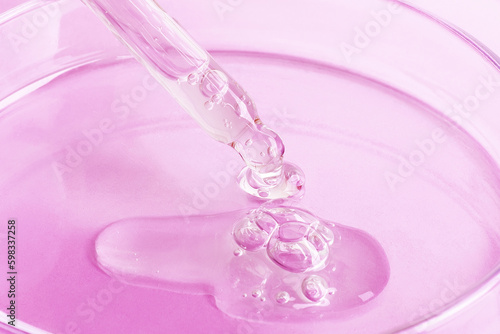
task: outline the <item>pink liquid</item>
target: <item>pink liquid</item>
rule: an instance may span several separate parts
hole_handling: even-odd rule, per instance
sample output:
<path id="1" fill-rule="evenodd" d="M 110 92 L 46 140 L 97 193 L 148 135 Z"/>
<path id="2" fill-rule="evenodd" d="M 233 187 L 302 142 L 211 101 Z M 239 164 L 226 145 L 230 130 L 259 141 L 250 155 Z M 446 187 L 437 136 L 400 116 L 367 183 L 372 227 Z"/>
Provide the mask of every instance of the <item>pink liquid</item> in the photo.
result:
<path id="1" fill-rule="evenodd" d="M 374 332 L 382 332 L 426 314 L 444 290 L 446 298 L 456 298 L 490 271 L 500 250 L 497 234 L 487 223 L 498 218 L 495 169 L 483 151 L 469 137 L 428 112 L 373 83 L 329 68 L 318 68 L 307 63 L 258 55 L 226 53 L 217 55 L 232 73 L 236 73 L 257 96 L 265 117 L 276 118 L 271 105 L 285 106 L 293 116 L 275 122 L 290 148 L 289 157 L 300 164 L 309 177 L 308 192 L 301 205 L 330 220 L 362 228 L 381 243 L 391 265 L 391 278 L 382 293 L 365 305 L 329 320 L 289 324 L 281 322 L 261 323 L 262 317 L 258 314 L 249 321 L 230 318 L 213 306 L 210 298 L 135 286 L 117 282 L 101 271 L 95 260 L 95 239 L 110 223 L 132 217 L 162 217 L 216 214 L 260 206 L 225 176 L 236 177 L 241 164 L 233 152 L 206 138 L 206 134 L 152 81 L 146 80 L 144 70 L 132 60 L 108 64 L 96 71 L 91 67 L 83 68 L 53 81 L 7 109 L 3 121 L 8 131 L 3 132 L 3 143 L 22 131 L 25 139 L 2 147 L 5 152 L 17 152 L 16 159 L 2 167 L 15 176 L 2 182 L 9 194 L 4 207 L 18 212 L 17 219 L 31 226 L 20 233 L 26 241 L 19 246 L 23 259 L 18 269 L 31 279 L 23 283 L 24 294 L 19 296 L 23 320 L 43 329 L 63 333 L 74 324 L 84 332 L 147 331 L 161 333 L 165 328 L 192 333 L 203 331 L 233 333 L 248 327 L 258 332 L 286 333 L 290 331 L 327 333 L 333 330 L 349 333 L 363 333 L 366 326 L 374 326 Z M 398 167 L 400 151 L 383 143 L 395 142 L 413 145 L 411 141 L 438 126 L 448 130 L 449 137 L 440 154 L 393 192 L 385 181 L 384 173 Z M 341 110 L 350 106 L 351 113 L 327 113 L 319 123 L 311 119 L 307 123 L 297 112 L 313 101 L 320 106 L 327 106 L 329 97 L 310 91 L 299 96 L 295 92 L 302 87 L 289 80 L 298 75 L 306 81 L 339 90 L 337 107 Z M 275 101 L 255 73 L 277 77 L 288 98 Z M 104 119 L 109 120 L 111 128 L 87 154 L 84 147 L 90 142 L 87 137 Z M 148 82 L 147 100 L 134 100 L 134 109 L 120 99 Z M 49 302 L 59 317 L 48 317 L 39 311 Z M 348 96 L 360 93 L 367 98 L 354 106 Z M 365 110 L 375 105 L 385 113 L 366 114 Z M 456 183 L 456 175 L 467 175 L 467 182 Z M 360 129 L 363 133 L 343 131 L 336 127 Z M 30 190 L 36 185 L 44 189 L 43 193 Z M 392 131 L 395 118 L 400 130 Z M 208 251 L 207 256 L 215 261 L 216 255 Z M 409 234 L 398 232 L 403 226 Z M 324 164 L 315 163 L 320 156 Z M 29 151 L 36 142 L 38 149 Z M 231 259 L 235 249 L 229 248 Z"/>
<path id="2" fill-rule="evenodd" d="M 367 303 L 319 320 L 287 322 L 266 319 L 262 313 L 242 319 L 225 315 L 219 301 L 207 296 L 173 292 L 138 280 L 141 286 L 120 282 L 103 273 L 96 261 L 95 242 L 101 232 L 109 232 L 116 221 L 135 221 L 132 217 L 182 217 L 187 229 L 200 223 L 193 215 L 214 215 L 257 207 L 262 203 L 245 195 L 234 180 L 243 164 L 233 151 L 210 140 L 193 120 L 132 60 L 110 58 L 71 70 L 1 109 L 0 153 L 11 158 L 1 163 L 0 188 L 5 195 L 0 211 L 4 217 L 15 215 L 19 222 L 21 288 L 18 298 L 20 320 L 37 328 L 56 333 L 172 332 L 193 333 L 345 333 L 388 332 L 439 311 L 441 306 L 452 302 L 477 285 L 497 266 L 500 250 L 498 168 L 486 151 L 466 132 L 413 99 L 363 77 L 306 60 L 268 54 L 221 52 L 215 54 L 219 62 L 254 95 L 261 117 L 282 136 L 287 145 L 287 158 L 301 166 L 308 177 L 308 192 L 301 205 L 321 217 L 366 231 L 381 244 L 391 265 L 391 276 L 385 290 Z M 444 130 L 445 142 L 434 142 L 435 155 L 425 155 L 425 161 L 392 189 L 386 179 L 386 172 L 397 174 L 405 159 L 438 129 Z M 495 308 L 481 309 L 479 319 L 496 319 Z M 253 289 L 240 306 L 264 303 L 252 295 Z M 62 29 L 60 41 L 73 40 L 74 34 Z M 231 247 L 231 259 L 238 261 L 250 258 L 249 251 L 238 258 Z M 278 302 L 289 298 L 280 291 L 271 295 Z M 158 239 L 169 234 L 162 223 L 159 232 Z M 78 18 L 92 22 L 92 16 L 79 13 Z M 154 219 L 143 219 L 144 225 L 154 224 Z M 135 237 L 147 237 L 142 229 Z M 274 87 L 280 87 L 281 94 L 275 95 Z M 207 252 L 207 261 L 216 258 Z M 494 306 L 498 296 L 492 295 Z"/>

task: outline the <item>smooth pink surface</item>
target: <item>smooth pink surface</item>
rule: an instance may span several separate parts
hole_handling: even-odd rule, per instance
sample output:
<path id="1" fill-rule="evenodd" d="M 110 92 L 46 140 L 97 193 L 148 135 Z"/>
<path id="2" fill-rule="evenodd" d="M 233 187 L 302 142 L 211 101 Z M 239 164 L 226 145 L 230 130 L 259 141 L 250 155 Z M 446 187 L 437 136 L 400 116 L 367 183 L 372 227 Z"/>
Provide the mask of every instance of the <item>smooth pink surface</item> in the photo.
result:
<path id="1" fill-rule="evenodd" d="M 106 38 L 97 21 L 89 28 L 92 18 L 83 7 L 66 11 L 20 54 L 7 48 L 1 70 L 6 73 L 0 91 L 2 97 L 22 87 L 21 83 L 49 75 L 52 69 L 70 61 L 100 60 L 66 72 L 26 96 L 26 88 L 18 98 L 2 104 L 0 153 L 11 158 L 1 165 L 1 191 L 6 194 L 1 217 L 15 215 L 20 223 L 20 271 L 23 275 L 19 300 L 20 320 L 50 332 L 64 333 L 78 327 L 83 333 L 140 332 L 305 333 L 359 333 L 388 331 L 428 316 L 473 288 L 489 296 L 463 305 L 476 305 L 450 323 L 439 331 L 431 323 L 419 329 L 423 331 L 475 333 L 482 324 L 481 332 L 497 333 L 499 301 L 491 271 L 498 270 L 499 249 L 498 140 L 488 131 L 496 129 L 499 98 L 495 88 L 468 119 L 464 113 L 451 112 L 451 116 L 461 120 L 463 129 L 452 125 L 442 116 L 447 110 L 444 96 L 460 104 L 491 76 L 497 83 L 492 65 L 451 33 L 410 12 L 384 34 L 348 66 L 371 77 L 385 73 L 377 82 L 326 64 L 277 54 L 276 36 L 287 34 L 277 28 L 252 47 L 276 53 L 260 54 L 249 52 L 217 52 L 216 59 L 254 95 L 261 117 L 281 133 L 287 145 L 287 157 L 302 166 L 308 177 L 308 191 L 304 205 L 322 217 L 366 230 L 378 240 L 387 253 L 392 272 L 388 286 L 378 298 L 352 314 L 332 320 L 288 324 L 238 320 L 225 315 L 216 308 L 210 298 L 124 285 L 103 274 L 95 263 L 94 242 L 98 234 L 112 221 L 139 216 L 177 216 L 189 210 L 197 214 L 212 214 L 259 205 L 241 193 L 235 183 L 209 191 L 221 173 L 234 178 L 241 165 L 231 149 L 211 141 L 146 74 L 134 61 L 114 58 L 127 52 Z M 293 48 L 294 40 L 282 48 L 297 56 L 314 50 L 320 58 L 332 48 Z M 421 29 L 421 39 L 440 51 L 427 58 L 417 35 L 407 38 L 415 25 Z M 254 3 L 241 11 L 261 13 L 263 27 L 271 14 Z M 41 59 L 44 66 L 35 66 L 23 77 L 16 66 L 27 67 L 35 59 Z M 388 172 L 402 178 L 392 190 L 386 178 Z M 211 38 L 201 27 L 192 31 L 203 40 Z M 380 81 L 408 91 L 414 98 L 383 85 Z M 85 39 L 90 28 L 102 32 L 102 36 Z M 426 160 L 412 169 L 407 163 L 423 156 Z M 304 40 L 296 35 L 298 45 L 314 43 L 314 37 Z M 57 45 L 41 41 L 57 33 Z M 348 38 L 332 34 L 331 39 L 350 42 Z M 226 35 L 236 45 L 242 36 Z M 448 49 L 455 57 L 439 58 Z M 40 50 L 36 57 L 27 53 L 32 49 Z M 344 21 L 349 37 L 351 25 Z M 248 34 L 244 41 L 260 36 Z M 211 45 L 221 46 L 221 37 Z M 488 284 L 477 286 L 487 276 Z M 392 60 L 394 67 L 381 66 Z M 353 18 L 359 12 L 350 7 Z M 460 319 L 471 323 L 466 328 Z M 234 33 L 240 29 L 236 21 Z"/>

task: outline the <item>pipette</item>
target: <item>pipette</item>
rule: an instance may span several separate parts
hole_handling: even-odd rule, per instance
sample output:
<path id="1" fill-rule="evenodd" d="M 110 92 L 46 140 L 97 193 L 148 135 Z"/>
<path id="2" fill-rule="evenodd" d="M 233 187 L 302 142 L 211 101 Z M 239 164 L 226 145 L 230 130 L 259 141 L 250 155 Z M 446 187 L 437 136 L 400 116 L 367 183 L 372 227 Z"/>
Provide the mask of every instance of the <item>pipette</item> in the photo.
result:
<path id="1" fill-rule="evenodd" d="M 211 137 L 220 142 L 232 146 L 241 156 L 247 165 L 239 175 L 238 180 L 242 189 L 254 196 L 265 199 L 299 197 L 303 196 L 304 174 L 297 166 L 283 161 L 284 146 L 280 137 L 263 123 L 258 114 L 254 102 L 235 80 L 216 63 L 209 53 L 196 43 L 184 29 L 152 0 L 81 0 L 90 7 L 115 35 L 130 49 L 132 53 Z"/>

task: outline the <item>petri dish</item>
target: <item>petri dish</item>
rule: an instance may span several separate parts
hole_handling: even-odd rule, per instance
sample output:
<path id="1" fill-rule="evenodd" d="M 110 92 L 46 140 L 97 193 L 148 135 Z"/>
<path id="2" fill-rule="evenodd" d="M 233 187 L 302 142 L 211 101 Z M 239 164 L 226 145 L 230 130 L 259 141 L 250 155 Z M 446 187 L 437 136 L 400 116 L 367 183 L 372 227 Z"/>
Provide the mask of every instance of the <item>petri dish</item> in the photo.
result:
<path id="1" fill-rule="evenodd" d="M 307 333 L 445 333 L 461 331 L 496 333 L 500 327 L 500 204 L 499 181 L 500 119 L 496 112 L 500 103 L 500 78 L 497 55 L 459 29 L 408 5 L 384 1 L 312 1 L 306 6 L 297 0 L 278 6 L 263 2 L 189 0 L 181 3 L 158 1 L 243 85 L 257 103 L 261 117 L 284 138 L 287 159 L 301 166 L 307 175 L 306 195 L 301 205 L 331 221 L 361 229 L 371 234 L 385 250 L 392 271 L 385 290 L 366 305 L 326 318 L 293 322 L 267 321 L 255 314 L 234 318 L 217 308 L 217 297 L 123 282 L 100 269 L 96 260 L 95 240 L 111 223 L 132 217 L 181 217 L 213 215 L 260 206 L 241 191 L 235 182 L 221 182 L 221 177 L 233 179 L 242 166 L 234 151 L 209 139 L 82 4 L 69 1 L 31 1 L 0 16 L 0 76 L 0 151 L 5 158 L 1 167 L 2 219 L 15 219 L 18 227 L 18 327 L 27 332 L 86 333 L 134 332 Z M 2 309 L 8 300 L 2 295 Z M 9 328 L 2 317 L 2 328 Z"/>

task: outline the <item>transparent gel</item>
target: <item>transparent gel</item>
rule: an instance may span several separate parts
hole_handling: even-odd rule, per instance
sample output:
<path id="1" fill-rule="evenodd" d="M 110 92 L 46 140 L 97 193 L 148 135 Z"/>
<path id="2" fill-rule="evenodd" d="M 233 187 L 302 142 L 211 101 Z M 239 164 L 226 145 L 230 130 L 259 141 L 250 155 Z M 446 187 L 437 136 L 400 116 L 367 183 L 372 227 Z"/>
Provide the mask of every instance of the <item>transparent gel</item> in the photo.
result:
<path id="1" fill-rule="evenodd" d="M 218 308 L 229 315 L 239 318 L 252 319 L 257 313 L 262 315 L 262 321 L 304 320 L 316 318 L 330 318 L 338 312 L 358 307 L 370 301 L 382 292 L 389 279 L 389 266 L 387 258 L 379 243 L 365 232 L 323 220 L 302 209 L 272 203 L 268 203 L 265 207 L 248 212 L 240 211 L 209 216 L 190 217 L 190 223 L 186 224 L 184 217 L 126 219 L 112 224 L 99 235 L 96 242 L 97 261 L 103 270 L 129 284 L 165 289 L 182 293 L 209 294 L 214 296 Z"/>

